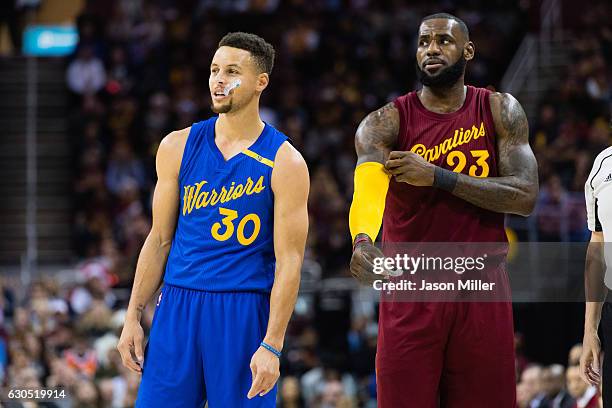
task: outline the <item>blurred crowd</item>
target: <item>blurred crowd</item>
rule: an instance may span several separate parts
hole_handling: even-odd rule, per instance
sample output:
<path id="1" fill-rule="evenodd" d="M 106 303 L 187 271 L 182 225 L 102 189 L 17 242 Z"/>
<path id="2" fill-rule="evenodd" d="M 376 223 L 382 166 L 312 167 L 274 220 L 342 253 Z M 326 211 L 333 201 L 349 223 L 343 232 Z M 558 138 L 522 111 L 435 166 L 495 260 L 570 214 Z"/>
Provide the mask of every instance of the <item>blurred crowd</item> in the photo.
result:
<path id="1" fill-rule="evenodd" d="M 4 278 L 0 305 L 3 311 L 0 335 L 0 376 L 4 385 L 10 389 L 58 387 L 64 389 L 66 397 L 46 406 L 69 407 L 124 407 L 133 406 L 140 380 L 139 375 L 124 368 L 116 346 L 124 318 L 122 309 L 113 310 L 117 300 L 102 269 L 94 267 L 81 271 L 78 281 L 65 286 L 54 279 L 46 279 L 33 283 L 25 294 L 11 288 L 20 286 Z M 147 309 L 142 324 L 147 328 L 152 320 L 152 309 Z M 27 302 L 18 301 L 26 297 Z"/>
<path id="2" fill-rule="evenodd" d="M 351 289 L 348 268 L 351 245 L 347 224 L 355 157 L 352 137 L 359 122 L 368 112 L 417 87 L 414 63 L 417 30 L 421 16 L 442 10 L 452 11 L 467 22 L 477 50 L 476 59 L 468 64 L 467 83 L 499 89 L 499 81 L 527 27 L 528 2 L 470 1 L 466 7 L 452 8 L 452 2 L 350 1 L 329 0 L 185 1 L 106 0 L 88 2 L 77 22 L 81 39 L 74 55 L 67 60 L 66 82 L 72 96 L 69 117 L 74 153 L 74 249 L 81 261 L 75 269 L 76 278 L 37 281 L 23 292 L 17 282 L 2 282 L 0 342 L 0 374 L 7 385 L 62 386 L 71 391 L 69 404 L 80 407 L 126 407 L 133 404 L 140 377 L 123 368 L 115 348 L 121 328 L 138 253 L 151 225 L 150 202 L 155 179 L 154 160 L 159 141 L 168 133 L 210 116 L 208 84 L 209 64 L 219 39 L 229 31 L 255 31 L 277 47 L 277 58 L 270 85 L 262 97 L 262 118 L 290 136 L 309 164 L 312 184 L 309 205 L 311 221 L 300 296 L 288 332 L 282 362 L 279 401 L 280 407 L 376 407 L 374 364 L 377 337 L 376 302 Z M 601 9 L 583 10 L 584 24 L 592 28 L 578 32 L 569 43 L 572 55 L 561 86 L 548 94 L 531 125 L 532 142 L 541 170 L 541 193 L 533 224 L 541 241 L 585 240 L 586 234 L 582 189 L 595 154 L 609 145 L 612 94 L 610 72 L 612 32 Z M 572 363 L 545 367 L 529 363 L 517 350 L 519 407 L 586 407 L 598 393 L 581 382 Z M 150 304 L 142 321 L 148 331 L 154 309 Z M 554 405 L 561 391 L 570 405 Z"/>
<path id="3" fill-rule="evenodd" d="M 114 279 L 102 265 L 91 262 L 81 265 L 76 278 L 72 274 L 60 278 L 45 278 L 32 283 L 26 293 L 19 293 L 21 287 L 19 280 L 3 279 L 0 295 L 0 383 L 11 389 L 57 387 L 66 390 L 66 397 L 47 403 L 46 407 L 113 408 L 134 406 L 141 375 L 124 368 L 116 347 L 125 316 L 125 294 L 113 288 Z M 302 293 L 299 297 L 295 315 L 289 328 L 281 362 L 283 377 L 279 380 L 278 406 L 285 408 L 329 408 L 376 407 L 376 385 L 373 365 L 376 351 L 377 325 L 370 315 L 353 310 L 368 304 L 367 300 L 356 301 L 355 291 L 346 291 L 346 284 L 329 286 L 319 293 Z M 601 390 L 584 382 L 580 377 L 578 366 L 582 348 L 579 343 L 569 350 L 567 365 L 557 364 L 546 366 L 530 361 L 523 353 L 524 339 L 518 332 L 515 337 L 517 380 L 517 408 L 600 408 Z M 145 332 L 150 331 L 155 305 L 150 303 L 144 310 L 142 322 Z M 314 305 L 309 313 L 309 303 Z"/>
<path id="4" fill-rule="evenodd" d="M 582 351 L 582 344 L 577 344 L 569 350 L 567 368 L 563 365 L 559 364 L 544 366 L 537 364 L 528 364 L 523 369 L 517 383 L 517 408 L 600 408 L 602 404 L 600 388 L 586 383 L 581 379 L 579 362 Z"/>
<path id="5" fill-rule="evenodd" d="M 589 236 L 585 227 L 584 186 L 596 155 L 611 144 L 612 82 L 612 73 L 609 68 L 612 61 L 612 30 L 606 22 L 612 15 L 612 8 L 604 3 L 595 2 L 580 17 L 580 26 L 569 35 L 568 41 L 569 61 L 558 87 L 552 88 L 543 99 L 536 118 L 531 125 L 531 142 L 539 164 L 541 190 L 535 216 L 537 223 L 538 241 L 587 241 Z"/>

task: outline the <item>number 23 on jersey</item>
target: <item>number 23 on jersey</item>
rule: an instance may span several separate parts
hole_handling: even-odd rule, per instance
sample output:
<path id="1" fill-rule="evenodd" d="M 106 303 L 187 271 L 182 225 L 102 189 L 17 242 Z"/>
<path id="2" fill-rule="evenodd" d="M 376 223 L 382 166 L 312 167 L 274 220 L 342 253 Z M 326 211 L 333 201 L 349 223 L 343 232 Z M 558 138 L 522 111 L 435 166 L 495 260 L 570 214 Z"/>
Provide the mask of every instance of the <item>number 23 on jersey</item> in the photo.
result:
<path id="1" fill-rule="evenodd" d="M 468 174 L 473 177 L 488 177 L 490 170 L 487 160 L 489 157 L 489 152 L 486 150 L 472 150 L 468 153 L 476 160 L 476 164 L 469 167 Z M 454 150 L 447 155 L 446 160 L 447 165 L 454 167 L 452 170 L 460 174 L 464 169 L 467 163 L 467 158 L 465 152 Z"/>

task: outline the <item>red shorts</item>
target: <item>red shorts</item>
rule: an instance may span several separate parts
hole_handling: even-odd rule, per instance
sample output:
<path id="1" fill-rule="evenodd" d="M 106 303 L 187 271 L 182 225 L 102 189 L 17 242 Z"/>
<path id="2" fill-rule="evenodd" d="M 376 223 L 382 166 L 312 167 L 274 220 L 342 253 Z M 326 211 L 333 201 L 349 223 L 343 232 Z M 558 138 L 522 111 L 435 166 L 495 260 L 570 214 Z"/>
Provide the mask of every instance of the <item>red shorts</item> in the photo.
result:
<path id="1" fill-rule="evenodd" d="M 515 408 L 516 392 L 512 304 L 505 302 L 459 302 L 455 303 L 431 302 L 384 302 L 380 303 L 379 335 L 376 362 L 378 408 Z"/>

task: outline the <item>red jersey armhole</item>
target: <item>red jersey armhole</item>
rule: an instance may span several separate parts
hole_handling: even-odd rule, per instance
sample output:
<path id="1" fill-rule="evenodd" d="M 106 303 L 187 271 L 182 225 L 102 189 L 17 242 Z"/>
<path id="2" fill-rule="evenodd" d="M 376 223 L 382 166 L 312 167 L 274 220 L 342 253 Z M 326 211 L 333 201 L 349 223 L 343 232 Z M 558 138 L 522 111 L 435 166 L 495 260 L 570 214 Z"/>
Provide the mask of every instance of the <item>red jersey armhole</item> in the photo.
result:
<path id="1" fill-rule="evenodd" d="M 485 102 L 486 100 L 485 106 L 486 124 L 490 129 L 490 130 L 494 135 L 496 130 L 495 125 L 492 114 L 490 100 L 490 96 L 494 93 L 490 91 L 486 91 Z"/>
<path id="2" fill-rule="evenodd" d="M 493 135 L 492 140 L 494 151 L 495 153 L 496 165 L 499 166 L 499 154 L 497 142 L 498 137 L 496 132 L 495 123 L 493 119 L 491 107 L 490 97 L 493 92 L 485 89 L 486 94 L 485 97 L 485 126 L 488 128 L 489 134 Z"/>
<path id="3" fill-rule="evenodd" d="M 397 98 L 393 101 L 395 106 L 398 110 L 399 116 L 399 128 L 396 148 L 403 148 L 408 145 L 406 140 L 404 140 L 407 136 L 406 128 L 407 124 L 406 123 L 408 116 L 407 108 L 408 102 L 408 95 L 404 95 Z"/>

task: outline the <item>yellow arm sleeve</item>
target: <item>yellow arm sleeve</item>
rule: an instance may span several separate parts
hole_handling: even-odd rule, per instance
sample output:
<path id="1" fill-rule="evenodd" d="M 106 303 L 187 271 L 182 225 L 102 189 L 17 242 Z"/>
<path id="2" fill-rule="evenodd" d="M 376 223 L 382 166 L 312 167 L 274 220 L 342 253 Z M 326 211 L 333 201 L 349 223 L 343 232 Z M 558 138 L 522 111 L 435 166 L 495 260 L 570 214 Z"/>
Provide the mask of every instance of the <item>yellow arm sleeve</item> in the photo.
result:
<path id="1" fill-rule="evenodd" d="M 366 162 L 357 166 L 355 170 L 354 181 L 354 193 L 349 215 L 349 226 L 353 241 L 358 234 L 363 233 L 367 234 L 374 242 L 380 230 L 385 206 L 386 196 L 388 189 L 391 176 L 385 172 L 382 164 L 375 162 Z"/>

